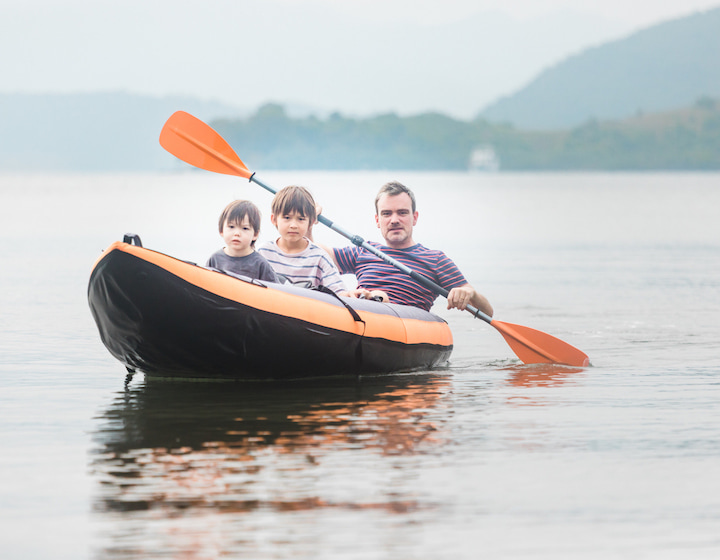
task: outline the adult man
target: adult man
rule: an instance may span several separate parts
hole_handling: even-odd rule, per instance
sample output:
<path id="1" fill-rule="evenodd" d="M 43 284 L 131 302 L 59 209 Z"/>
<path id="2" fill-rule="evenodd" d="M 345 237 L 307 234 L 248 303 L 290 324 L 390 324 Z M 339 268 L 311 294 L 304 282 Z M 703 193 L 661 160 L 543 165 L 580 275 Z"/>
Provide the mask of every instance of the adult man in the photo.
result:
<path id="1" fill-rule="evenodd" d="M 369 243 L 388 255 L 448 290 L 448 309 L 456 308 L 462 310 L 470 304 L 492 317 L 493 309 L 489 302 L 469 284 L 455 264 L 441 251 L 428 249 L 412 240 L 413 228 L 418 218 L 414 194 L 409 188 L 397 182 L 389 182 L 381 188 L 375 200 L 376 222 L 386 243 L 385 246 L 373 242 Z M 359 288 L 351 295 L 367 297 L 381 291 L 389 297 L 389 302 L 415 306 L 429 310 L 437 295 L 395 267 L 385 262 L 362 247 L 351 246 L 333 249 L 330 253 L 342 274 L 356 274 Z"/>

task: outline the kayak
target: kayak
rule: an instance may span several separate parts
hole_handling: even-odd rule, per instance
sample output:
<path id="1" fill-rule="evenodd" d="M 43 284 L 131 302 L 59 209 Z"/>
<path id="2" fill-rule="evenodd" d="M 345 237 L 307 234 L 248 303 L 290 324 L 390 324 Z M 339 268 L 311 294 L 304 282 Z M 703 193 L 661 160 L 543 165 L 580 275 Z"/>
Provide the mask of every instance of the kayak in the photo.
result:
<path id="1" fill-rule="evenodd" d="M 113 242 L 93 265 L 88 287 L 88 302 L 102 341 L 110 353 L 131 372 L 139 371 L 151 376 L 198 378 L 263 380 L 355 375 L 374 375 L 430 369 L 447 363 L 453 348 L 452 334 L 447 323 L 435 314 L 413 307 L 339 296 L 322 289 L 310 289 L 294 285 L 264 282 L 199 266 L 144 247 L 137 236 L 127 234 L 122 242 Z"/>

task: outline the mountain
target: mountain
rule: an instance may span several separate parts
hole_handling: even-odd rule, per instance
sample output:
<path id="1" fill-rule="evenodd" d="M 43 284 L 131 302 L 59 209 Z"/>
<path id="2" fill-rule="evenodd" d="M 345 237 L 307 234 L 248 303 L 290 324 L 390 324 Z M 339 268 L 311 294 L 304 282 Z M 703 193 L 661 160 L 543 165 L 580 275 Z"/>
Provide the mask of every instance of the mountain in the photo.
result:
<path id="1" fill-rule="evenodd" d="M 700 97 L 720 97 L 720 7 L 648 28 L 622 39 L 585 50 L 544 71 L 522 89 L 489 105 L 479 114 L 482 118 L 496 122 L 508 122 L 519 128 L 532 129 L 556 129 L 573 127 L 590 120 L 619 119 L 640 113 L 661 111 L 691 105 Z"/>
<path id="2" fill-rule="evenodd" d="M 247 111 L 223 103 L 178 97 L 158 98 L 119 92 L 85 94 L 0 94 L 0 171 L 135 171 L 173 169 L 178 163 L 158 145 L 158 137 L 163 124 L 173 112 L 180 109 L 188 111 L 203 119 L 244 115 Z"/>

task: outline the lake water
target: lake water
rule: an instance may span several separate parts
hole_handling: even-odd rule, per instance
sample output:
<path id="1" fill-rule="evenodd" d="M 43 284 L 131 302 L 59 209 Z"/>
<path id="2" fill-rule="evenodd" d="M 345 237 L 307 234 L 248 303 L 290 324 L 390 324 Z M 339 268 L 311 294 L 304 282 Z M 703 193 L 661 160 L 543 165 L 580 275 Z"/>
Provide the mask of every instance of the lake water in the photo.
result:
<path id="1" fill-rule="evenodd" d="M 293 183 L 310 186 L 329 217 L 349 231 L 378 240 L 371 201 L 382 182 L 397 178 L 416 190 L 420 214 L 415 239 L 452 256 L 473 285 L 490 299 L 498 319 L 540 329 L 579 347 L 590 356 L 592 367 L 522 366 L 496 330 L 466 313 L 435 308 L 452 326 L 456 345 L 449 368 L 409 375 L 272 384 L 242 384 L 161 381 L 137 375 L 126 383 L 125 369 L 103 348 L 86 302 L 90 268 L 103 249 L 127 232 L 139 233 L 147 247 L 200 263 L 222 244 L 215 225 L 222 207 L 233 198 L 251 198 L 269 215 L 270 194 L 244 180 L 200 171 L 159 175 L 0 175 L 2 261 L 0 279 L 0 553 L 3 559 L 205 558 L 294 559 L 558 559 L 707 559 L 720 557 L 720 209 L 720 174 L 504 174 L 271 172 L 259 177 L 277 188 Z M 332 245 L 346 241 L 319 225 L 315 237 Z M 261 240 L 274 234 L 266 219 Z"/>

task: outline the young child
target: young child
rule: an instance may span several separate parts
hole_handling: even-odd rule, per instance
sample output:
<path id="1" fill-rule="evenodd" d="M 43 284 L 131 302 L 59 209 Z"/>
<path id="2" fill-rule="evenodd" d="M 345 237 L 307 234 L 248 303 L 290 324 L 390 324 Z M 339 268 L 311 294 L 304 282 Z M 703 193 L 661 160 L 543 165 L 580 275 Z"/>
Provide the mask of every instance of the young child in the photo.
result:
<path id="1" fill-rule="evenodd" d="M 254 247 L 260 231 L 261 215 L 256 205 L 249 201 L 237 200 L 228 205 L 223 211 L 219 220 L 219 231 L 226 245 L 212 255 L 208 260 L 206 266 L 219 270 L 271 282 L 279 282 L 272 267 L 262 255 L 255 251 Z"/>
<path id="2" fill-rule="evenodd" d="M 288 186 L 277 192 L 272 202 L 271 222 L 277 229 L 280 236 L 276 241 L 267 243 L 259 248 L 259 252 L 269 261 L 276 273 L 285 277 L 292 283 L 308 282 L 314 287 L 322 285 L 339 295 L 348 295 L 340 274 L 328 254 L 308 238 L 308 233 L 316 222 L 316 204 L 311 194 L 306 188 L 297 186 Z"/>

